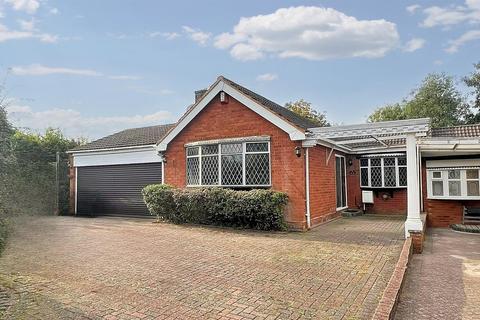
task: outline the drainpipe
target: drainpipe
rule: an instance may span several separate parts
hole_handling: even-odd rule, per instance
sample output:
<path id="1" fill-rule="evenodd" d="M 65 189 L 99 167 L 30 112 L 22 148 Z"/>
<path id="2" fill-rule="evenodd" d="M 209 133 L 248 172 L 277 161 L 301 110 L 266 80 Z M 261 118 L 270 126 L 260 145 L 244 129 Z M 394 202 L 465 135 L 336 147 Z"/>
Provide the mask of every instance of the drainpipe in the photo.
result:
<path id="1" fill-rule="evenodd" d="M 306 167 L 305 171 L 306 191 L 306 212 L 307 228 L 310 229 L 311 227 L 310 203 L 310 192 L 309 165 L 309 148 L 305 148 L 305 167 Z"/>

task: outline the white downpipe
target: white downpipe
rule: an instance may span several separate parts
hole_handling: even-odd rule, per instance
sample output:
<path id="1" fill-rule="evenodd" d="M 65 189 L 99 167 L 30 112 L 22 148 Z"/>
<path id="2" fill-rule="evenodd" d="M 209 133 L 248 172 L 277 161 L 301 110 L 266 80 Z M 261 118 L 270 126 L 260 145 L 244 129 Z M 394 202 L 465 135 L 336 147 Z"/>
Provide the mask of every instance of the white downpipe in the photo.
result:
<path id="1" fill-rule="evenodd" d="M 75 167 L 75 198 L 74 211 L 75 215 L 77 215 L 77 211 L 78 193 L 78 169 L 79 168 Z"/>
<path id="2" fill-rule="evenodd" d="M 310 203 L 310 189 L 309 168 L 309 148 L 305 148 L 305 164 L 306 168 L 305 172 L 306 190 L 306 212 L 307 228 L 310 229 L 311 227 Z"/>

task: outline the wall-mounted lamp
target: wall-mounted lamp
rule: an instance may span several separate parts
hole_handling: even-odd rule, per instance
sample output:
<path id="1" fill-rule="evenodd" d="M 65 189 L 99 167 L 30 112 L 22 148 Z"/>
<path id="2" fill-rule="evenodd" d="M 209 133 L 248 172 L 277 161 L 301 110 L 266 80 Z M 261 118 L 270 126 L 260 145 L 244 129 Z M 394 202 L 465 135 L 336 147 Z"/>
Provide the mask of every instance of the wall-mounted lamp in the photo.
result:
<path id="1" fill-rule="evenodd" d="M 348 165 L 351 166 L 353 165 L 353 163 L 352 159 L 348 159 Z"/>
<path id="2" fill-rule="evenodd" d="M 294 150 L 295 150 L 295 155 L 298 157 L 302 156 L 301 155 L 301 147 L 297 146 Z"/>

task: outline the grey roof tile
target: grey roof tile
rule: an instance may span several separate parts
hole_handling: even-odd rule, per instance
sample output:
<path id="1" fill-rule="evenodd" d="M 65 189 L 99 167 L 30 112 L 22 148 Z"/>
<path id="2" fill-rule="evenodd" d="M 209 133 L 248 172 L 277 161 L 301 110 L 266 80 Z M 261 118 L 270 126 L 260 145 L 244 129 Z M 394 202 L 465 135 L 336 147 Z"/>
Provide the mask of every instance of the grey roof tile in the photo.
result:
<path id="1" fill-rule="evenodd" d="M 174 125 L 175 124 L 165 124 L 163 125 L 151 126 L 147 127 L 128 129 L 110 135 L 73 149 L 72 151 L 93 150 L 110 148 L 114 148 L 147 145 L 155 144 L 165 136 Z"/>

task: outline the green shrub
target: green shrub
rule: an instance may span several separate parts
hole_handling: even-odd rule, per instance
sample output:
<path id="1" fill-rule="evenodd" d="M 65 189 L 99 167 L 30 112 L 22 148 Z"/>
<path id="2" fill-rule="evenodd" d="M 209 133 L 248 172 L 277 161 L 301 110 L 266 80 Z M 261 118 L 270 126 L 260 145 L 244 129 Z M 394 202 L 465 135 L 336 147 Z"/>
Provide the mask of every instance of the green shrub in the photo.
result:
<path id="1" fill-rule="evenodd" d="M 169 185 L 164 184 L 147 185 L 142 191 L 143 197 L 147 207 L 151 215 L 156 215 L 157 220 L 172 220 L 175 216 L 175 204 L 173 200 L 173 187 Z"/>
<path id="2" fill-rule="evenodd" d="M 169 186 L 162 188 L 158 185 L 145 187 L 143 192 L 145 201 L 151 214 L 159 216 L 165 220 L 177 223 L 187 223 L 206 224 L 265 230 L 285 230 L 284 215 L 284 209 L 288 199 L 287 194 L 270 190 L 259 190 L 239 191 L 215 187 L 206 188 L 173 189 Z"/>

